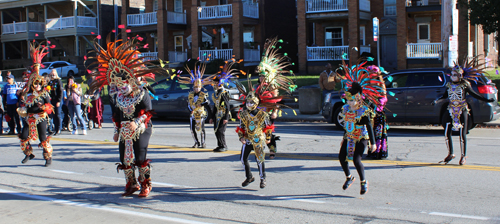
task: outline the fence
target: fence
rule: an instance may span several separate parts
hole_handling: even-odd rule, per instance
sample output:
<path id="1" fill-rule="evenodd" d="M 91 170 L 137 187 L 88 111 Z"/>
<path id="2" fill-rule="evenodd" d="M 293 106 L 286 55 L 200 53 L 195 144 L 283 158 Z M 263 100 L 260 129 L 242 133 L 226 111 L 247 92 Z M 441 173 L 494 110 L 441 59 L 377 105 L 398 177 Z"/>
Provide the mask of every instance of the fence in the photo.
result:
<path id="1" fill-rule="evenodd" d="M 343 57 L 345 61 L 349 59 L 348 50 L 349 46 L 322 46 L 320 47 L 307 47 L 307 57 L 308 61 L 325 61 L 338 60 L 342 60 Z"/>
<path id="2" fill-rule="evenodd" d="M 440 58 L 440 55 L 442 51 L 442 44 L 440 43 L 407 43 L 407 58 L 411 58 L 415 59 L 422 58 Z"/>

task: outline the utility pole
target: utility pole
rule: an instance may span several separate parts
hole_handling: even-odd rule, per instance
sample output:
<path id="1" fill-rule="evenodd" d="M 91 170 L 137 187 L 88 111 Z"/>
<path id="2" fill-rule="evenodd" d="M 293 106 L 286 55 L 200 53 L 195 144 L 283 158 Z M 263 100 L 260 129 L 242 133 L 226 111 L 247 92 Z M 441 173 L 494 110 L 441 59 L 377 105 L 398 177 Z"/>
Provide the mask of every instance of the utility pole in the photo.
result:
<path id="1" fill-rule="evenodd" d="M 446 67 L 452 66 L 458 58 L 458 17 L 457 0 L 442 0 L 441 10 L 442 14 L 441 26 L 442 30 L 442 41 L 443 53 L 442 51 L 443 66 Z"/>

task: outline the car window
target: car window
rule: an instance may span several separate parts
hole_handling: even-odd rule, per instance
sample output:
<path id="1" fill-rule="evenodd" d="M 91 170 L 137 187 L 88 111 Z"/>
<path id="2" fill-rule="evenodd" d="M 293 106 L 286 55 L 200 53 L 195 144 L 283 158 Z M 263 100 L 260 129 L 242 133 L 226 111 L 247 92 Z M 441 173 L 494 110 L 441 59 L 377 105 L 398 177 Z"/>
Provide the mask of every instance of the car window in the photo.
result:
<path id="1" fill-rule="evenodd" d="M 411 85 L 408 85 L 413 87 L 434 86 L 443 86 L 445 79 L 442 72 L 423 72 L 421 73 L 416 73 L 412 74 L 412 78 Z"/>
<path id="2" fill-rule="evenodd" d="M 47 68 L 52 64 L 50 62 L 46 62 L 41 64 L 44 65 L 41 67 L 45 68 Z"/>
<path id="3" fill-rule="evenodd" d="M 153 83 L 155 84 L 151 85 L 156 92 L 161 91 L 166 91 L 170 90 L 171 85 L 171 81 L 162 80 L 162 81 L 157 82 L 159 83 Z"/>
<path id="4" fill-rule="evenodd" d="M 188 90 L 192 89 L 193 84 L 184 84 L 176 82 L 176 84 L 174 88 L 174 92 L 176 90 Z"/>
<path id="5" fill-rule="evenodd" d="M 404 74 L 398 74 L 386 77 L 386 82 L 385 80 L 386 88 L 398 88 L 407 87 L 408 74 L 406 73 L 402 73 Z M 392 81 L 391 78 L 388 77 L 392 77 Z"/>

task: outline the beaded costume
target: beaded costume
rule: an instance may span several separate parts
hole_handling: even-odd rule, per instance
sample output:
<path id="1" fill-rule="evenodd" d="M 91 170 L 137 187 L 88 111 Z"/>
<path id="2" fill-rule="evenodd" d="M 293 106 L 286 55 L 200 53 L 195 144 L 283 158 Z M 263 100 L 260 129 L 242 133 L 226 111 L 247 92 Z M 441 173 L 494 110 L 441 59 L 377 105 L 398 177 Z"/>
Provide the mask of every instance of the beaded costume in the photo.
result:
<path id="1" fill-rule="evenodd" d="M 126 196 L 133 194 L 136 191 L 141 190 L 139 197 L 147 197 L 152 189 L 150 173 L 151 169 L 150 160 L 146 159 L 148 145 L 152 132 L 152 124 L 150 120 L 152 116 L 152 108 L 151 99 L 146 88 L 142 86 L 139 80 L 143 80 L 143 78 L 154 79 L 153 72 L 161 70 L 156 68 L 149 69 L 137 50 L 139 43 L 137 39 L 133 38 L 126 41 L 119 40 L 112 42 L 108 36 L 107 41 L 107 49 L 103 49 L 97 42 L 94 42 L 96 57 L 89 57 L 89 59 L 97 60 L 88 66 L 97 65 L 97 71 L 91 75 L 95 77 L 90 87 L 92 92 L 106 85 L 110 86 L 110 96 L 114 98 L 116 109 L 113 114 L 113 121 L 115 129 L 115 142 L 119 136 L 119 150 L 121 163 L 118 163 L 117 170 L 124 170 L 126 181 L 125 193 L 121 195 Z M 135 167 L 138 167 L 139 173 L 138 179 L 140 187 L 135 176 Z"/>
<path id="2" fill-rule="evenodd" d="M 214 76 L 209 76 L 203 79 L 203 75 L 205 70 L 205 64 L 200 65 L 196 64 L 194 69 L 192 72 L 186 65 L 186 69 L 190 76 L 188 77 L 179 77 L 179 83 L 188 84 L 193 84 L 193 91 L 189 92 L 188 99 L 188 108 L 191 112 L 190 121 L 190 127 L 193 138 L 196 141 L 193 147 L 204 148 L 206 147 L 205 140 L 205 129 L 204 127 L 205 121 L 211 111 L 208 98 L 208 94 L 201 91 L 204 85 L 212 84 L 211 80 Z M 200 134 L 200 140 L 198 140 L 198 134 Z"/>
<path id="3" fill-rule="evenodd" d="M 365 148 L 370 144 L 370 151 L 375 150 L 375 137 L 373 133 L 372 123 L 374 115 L 373 110 L 365 104 L 365 100 L 375 105 L 379 103 L 377 99 L 385 96 L 385 88 L 383 88 L 382 81 L 378 79 L 378 75 L 368 72 L 364 66 L 366 62 L 357 64 L 351 67 L 347 65 L 343 62 L 342 66 L 336 71 L 343 71 L 339 75 L 343 77 L 342 84 L 345 94 L 345 99 L 348 104 L 343 106 L 341 115 L 345 121 L 343 129 L 345 130 L 339 153 L 339 161 L 346 176 L 346 180 L 343 186 L 344 190 L 348 189 L 355 179 L 351 174 L 349 168 L 348 161 L 352 160 L 355 166 L 361 180 L 361 187 L 360 194 L 365 194 L 368 190 L 368 183 L 365 178 L 364 173 L 364 167 L 361 161 Z"/>
<path id="4" fill-rule="evenodd" d="M 445 139 L 449 153 L 447 157 L 438 163 L 444 162 L 445 165 L 452 160 L 455 156 L 453 153 L 452 131 L 459 131 L 460 133 L 461 158 L 458 164 L 463 165 L 466 161 L 466 152 L 467 144 L 466 137 L 468 130 L 468 124 L 470 115 L 468 105 L 466 99 L 467 95 L 470 95 L 479 100 L 487 102 L 493 102 L 495 99 L 488 99 L 480 95 L 473 90 L 468 80 L 482 83 L 481 78 L 483 71 L 478 67 L 482 66 L 478 62 L 477 58 L 473 58 L 472 60 L 465 59 L 462 65 L 456 63 L 451 69 L 451 77 L 457 80 L 451 80 L 446 84 L 447 90 L 442 97 L 439 98 L 435 101 L 447 99 L 449 100 L 447 109 L 450 116 L 446 116 Z"/>
<path id="5" fill-rule="evenodd" d="M 39 75 L 39 71 L 43 57 L 48 53 L 48 47 L 41 45 L 36 46 L 33 42 L 30 47 L 31 56 L 33 60 L 33 64 L 32 71 L 29 76 L 28 80 L 21 93 L 21 102 L 24 106 L 17 109 L 20 116 L 23 117 L 23 128 L 19 136 L 21 144 L 21 148 L 25 155 L 25 157 L 22 161 L 23 164 L 34 158 L 33 149 L 30 142 L 39 139 L 40 141 L 39 147 L 43 148 L 43 156 L 46 161 L 45 166 L 51 165 L 53 148 L 49 142 L 51 138 L 46 135 L 48 117 L 53 111 L 53 107 L 50 101 L 49 91 L 51 87 L 48 87 L 44 77 Z M 36 86 L 41 86 L 38 91 Z"/>

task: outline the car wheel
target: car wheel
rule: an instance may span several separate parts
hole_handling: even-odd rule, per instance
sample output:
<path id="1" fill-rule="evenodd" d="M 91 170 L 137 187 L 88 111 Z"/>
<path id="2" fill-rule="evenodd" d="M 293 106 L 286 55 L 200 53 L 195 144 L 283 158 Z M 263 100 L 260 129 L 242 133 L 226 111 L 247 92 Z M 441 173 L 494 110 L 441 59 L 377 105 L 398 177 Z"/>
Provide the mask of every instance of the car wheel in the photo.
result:
<path id="1" fill-rule="evenodd" d="M 345 122 L 343 117 L 341 113 L 342 107 L 337 107 L 339 108 L 336 108 L 332 115 L 332 119 L 335 124 L 337 129 L 342 130 Z"/>
<path id="2" fill-rule="evenodd" d="M 74 76 L 74 72 L 71 70 L 67 73 L 67 77 L 72 76 Z"/>

